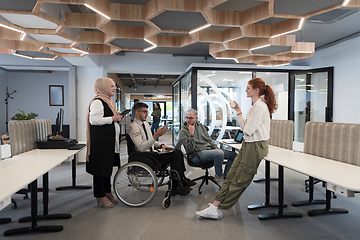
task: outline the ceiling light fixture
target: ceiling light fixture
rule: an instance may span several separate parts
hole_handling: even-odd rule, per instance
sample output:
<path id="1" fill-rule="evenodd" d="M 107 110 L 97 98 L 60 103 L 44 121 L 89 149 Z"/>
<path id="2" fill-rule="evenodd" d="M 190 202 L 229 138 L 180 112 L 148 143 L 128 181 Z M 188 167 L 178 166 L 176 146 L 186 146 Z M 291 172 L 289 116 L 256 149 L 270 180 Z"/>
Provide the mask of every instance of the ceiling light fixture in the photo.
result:
<path id="1" fill-rule="evenodd" d="M 270 37 L 273 38 L 284 35 L 294 32 L 295 32 L 301 29 L 304 22 L 304 18 L 302 18 L 299 25 L 298 29 L 292 30 L 287 32 L 281 33 Z"/>
<path id="2" fill-rule="evenodd" d="M 290 51 L 293 53 L 313 53 L 315 52 L 309 51 Z"/>
<path id="3" fill-rule="evenodd" d="M 251 48 L 250 51 L 253 51 L 254 50 L 263 48 L 271 46 L 271 44 L 266 44 L 268 45 L 265 45 L 257 47 Z"/>
<path id="4" fill-rule="evenodd" d="M 101 15 L 105 17 L 110 20 L 111 18 L 98 10 L 94 8 L 87 4 L 84 4 L 84 6 L 85 6 L 96 12 Z"/>
<path id="5" fill-rule="evenodd" d="M 206 24 L 202 26 L 194 29 L 189 32 L 189 34 L 191 34 L 199 31 L 209 27 L 212 25 L 210 24 Z"/>
<path id="6" fill-rule="evenodd" d="M 83 50 L 73 47 L 71 47 L 71 49 L 85 54 L 89 54 L 90 53 Z"/>
<path id="7" fill-rule="evenodd" d="M 345 6 L 349 3 L 350 0 L 345 0 L 342 5 Z"/>
<path id="8" fill-rule="evenodd" d="M 210 74 L 208 75 L 204 75 L 207 77 L 215 76 L 217 74 Z"/>

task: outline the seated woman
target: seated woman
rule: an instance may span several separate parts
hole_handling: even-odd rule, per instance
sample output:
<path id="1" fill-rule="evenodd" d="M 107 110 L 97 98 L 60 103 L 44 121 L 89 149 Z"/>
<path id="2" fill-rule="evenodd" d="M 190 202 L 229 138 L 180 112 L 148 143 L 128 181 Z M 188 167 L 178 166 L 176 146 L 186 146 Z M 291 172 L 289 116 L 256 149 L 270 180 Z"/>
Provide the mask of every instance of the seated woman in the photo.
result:
<path id="1" fill-rule="evenodd" d="M 230 209 L 238 200 L 247 187 L 249 186 L 254 176 L 261 161 L 268 153 L 268 146 L 266 140 L 268 140 L 270 136 L 270 116 L 277 108 L 274 92 L 269 85 L 265 85 L 265 82 L 260 78 L 253 78 L 248 83 L 246 91 L 248 97 L 252 99 L 253 104 L 249 110 L 246 119 L 243 118 L 241 110 L 239 106 L 236 102 L 234 108 L 237 112 L 238 119 L 240 126 L 244 133 L 245 138 L 241 148 L 230 169 L 221 188 L 215 197 L 215 201 L 202 211 L 196 211 L 196 215 L 207 218 L 217 219 L 222 218 L 223 215 L 221 209 Z M 260 97 L 264 95 L 264 100 Z"/>

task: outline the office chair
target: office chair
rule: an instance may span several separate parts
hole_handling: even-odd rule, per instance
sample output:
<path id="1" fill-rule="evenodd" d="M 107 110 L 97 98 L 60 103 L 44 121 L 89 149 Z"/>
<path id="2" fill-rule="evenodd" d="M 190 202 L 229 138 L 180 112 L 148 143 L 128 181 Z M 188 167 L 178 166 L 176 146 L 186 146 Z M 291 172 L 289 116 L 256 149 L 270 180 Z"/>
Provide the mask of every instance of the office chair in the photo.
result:
<path id="1" fill-rule="evenodd" d="M 208 185 L 209 180 L 213 182 L 215 184 L 220 188 L 220 187 L 216 181 L 215 182 L 214 177 L 209 174 L 209 168 L 213 167 L 214 165 L 213 161 L 201 161 L 200 157 L 199 156 L 196 152 L 192 153 L 186 153 L 186 157 L 188 165 L 196 168 L 200 168 L 205 170 L 205 174 L 204 175 L 194 179 L 191 180 L 194 181 L 202 180 L 198 190 L 199 194 L 202 194 L 202 190 L 201 189 L 204 184 Z M 193 155 L 194 154 L 199 158 L 200 162 L 198 163 L 193 163 L 190 158 L 189 155 Z"/>

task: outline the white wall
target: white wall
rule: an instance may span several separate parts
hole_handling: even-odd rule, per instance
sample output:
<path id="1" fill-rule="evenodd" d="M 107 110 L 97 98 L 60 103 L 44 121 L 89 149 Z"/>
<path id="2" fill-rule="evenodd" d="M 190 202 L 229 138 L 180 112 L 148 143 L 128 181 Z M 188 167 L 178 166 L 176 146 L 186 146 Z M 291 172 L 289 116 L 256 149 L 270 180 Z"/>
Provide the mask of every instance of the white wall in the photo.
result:
<path id="1" fill-rule="evenodd" d="M 83 67 L 78 67 L 76 72 L 77 84 L 77 141 L 86 141 L 86 129 L 87 125 L 86 120 L 86 116 L 90 100 L 95 96 L 94 87 L 94 83 L 97 78 L 105 77 L 108 75 L 104 72 L 102 67 L 95 68 Z M 84 162 L 86 157 L 85 155 L 86 151 L 81 151 L 78 155 L 78 161 Z"/>
<path id="2" fill-rule="evenodd" d="M 350 123 L 360 123 L 360 112 L 357 106 L 359 101 L 360 79 L 359 66 L 360 68 L 360 37 L 359 37 L 345 41 L 334 46 L 316 52 L 313 57 L 302 61 L 311 65 L 311 68 L 317 68 L 334 66 L 334 96 L 333 121 L 335 122 Z"/>
<path id="3" fill-rule="evenodd" d="M 18 109 L 25 111 L 25 113 L 33 112 L 39 114 L 38 119 L 50 119 L 54 125 L 57 112 L 59 112 L 60 106 L 49 106 L 49 85 L 64 85 L 64 106 L 60 107 L 64 109 L 64 124 L 69 124 L 69 103 L 68 98 L 69 94 L 68 81 L 68 72 L 61 72 L 55 71 L 50 73 L 38 72 L 8 72 L 8 80 L 9 91 L 17 90 L 17 92 L 12 95 L 13 99 L 9 100 L 9 119 L 17 113 L 19 113 Z"/>
<path id="4" fill-rule="evenodd" d="M 6 130 L 5 123 L 6 119 L 5 115 L 6 115 L 5 103 L 4 101 L 6 97 L 6 87 L 8 83 L 8 76 L 7 71 L 4 70 L 0 68 L 0 135 L 2 135 Z"/>

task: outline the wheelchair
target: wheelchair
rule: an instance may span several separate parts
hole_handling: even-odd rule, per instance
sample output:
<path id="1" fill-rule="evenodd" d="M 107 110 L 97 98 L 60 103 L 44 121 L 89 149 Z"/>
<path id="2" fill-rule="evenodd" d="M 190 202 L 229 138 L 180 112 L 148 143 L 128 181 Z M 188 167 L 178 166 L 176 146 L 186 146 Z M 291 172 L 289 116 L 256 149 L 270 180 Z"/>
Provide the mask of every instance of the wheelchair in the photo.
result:
<path id="1" fill-rule="evenodd" d="M 174 170 L 168 170 L 167 168 L 162 168 L 160 163 L 153 157 L 147 153 L 143 153 L 135 151 L 135 147 L 129 135 L 126 134 L 128 156 L 128 163 L 122 166 L 116 173 L 113 182 L 113 189 L 118 199 L 126 205 L 133 207 L 143 206 L 147 204 L 155 197 L 158 187 L 167 185 L 168 189 L 162 202 L 162 207 L 166 209 L 171 205 L 171 190 L 173 181 L 175 181 L 182 186 L 178 172 Z M 166 177 L 170 177 L 168 181 L 164 182 Z"/>

